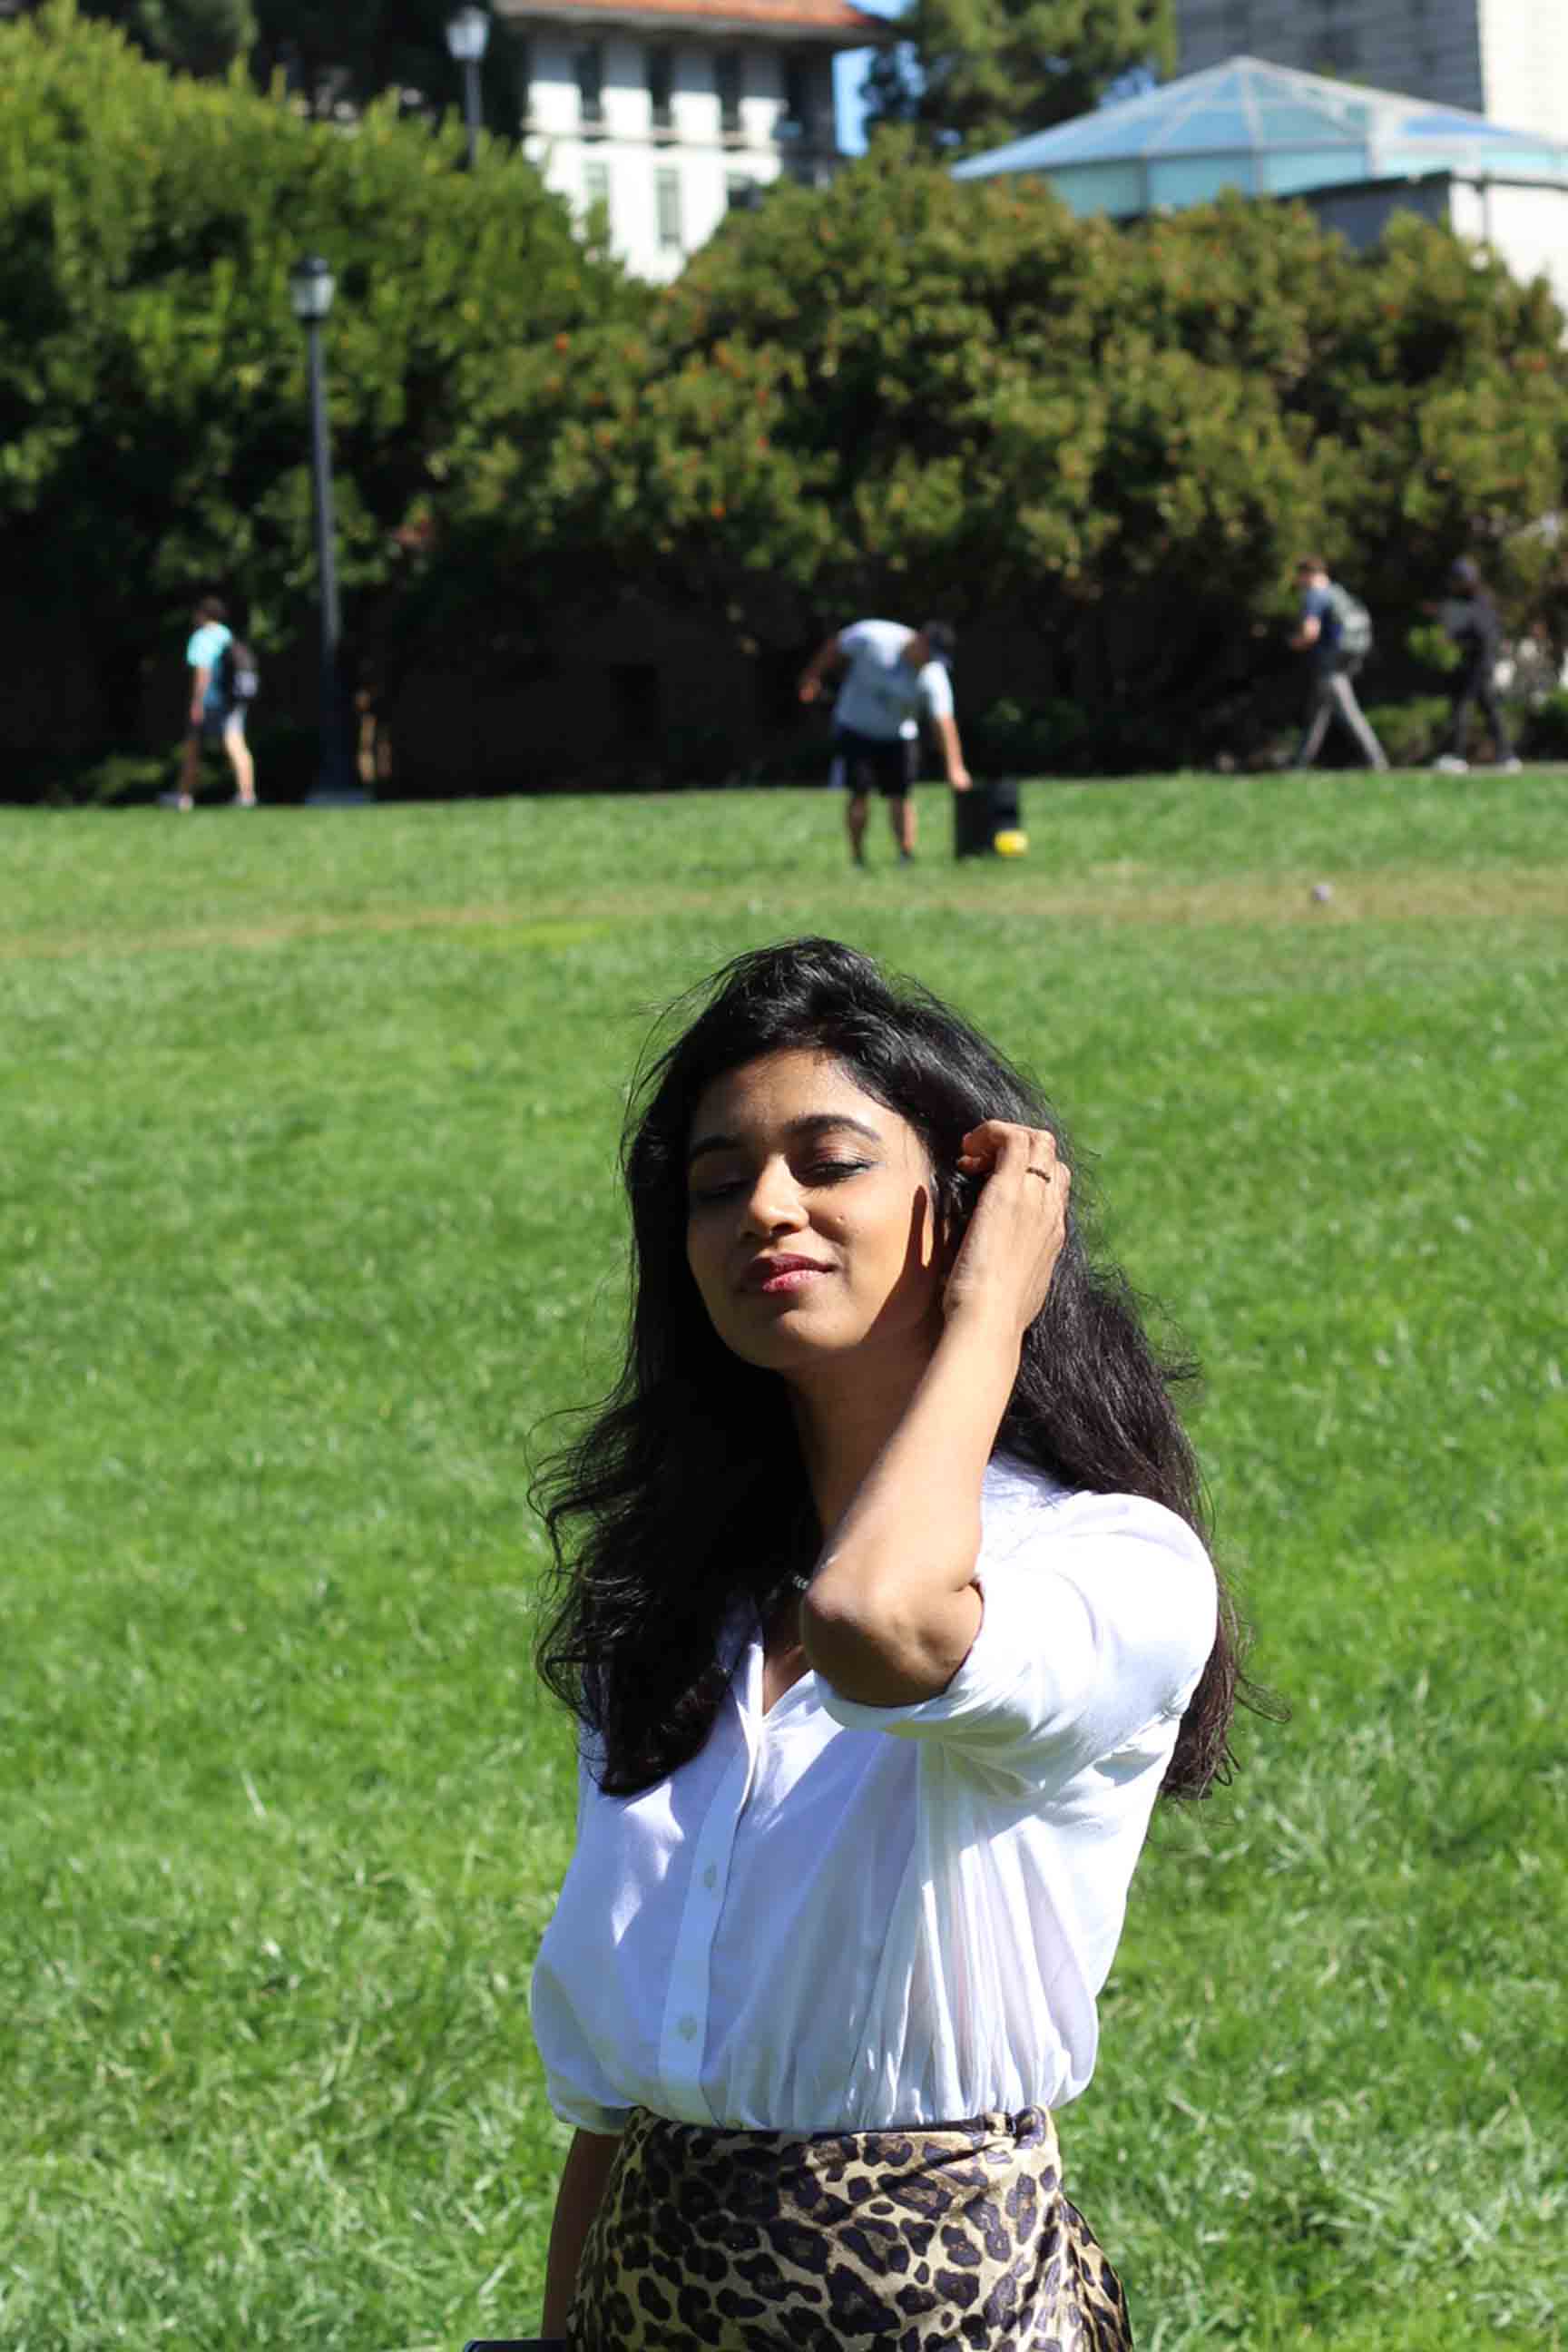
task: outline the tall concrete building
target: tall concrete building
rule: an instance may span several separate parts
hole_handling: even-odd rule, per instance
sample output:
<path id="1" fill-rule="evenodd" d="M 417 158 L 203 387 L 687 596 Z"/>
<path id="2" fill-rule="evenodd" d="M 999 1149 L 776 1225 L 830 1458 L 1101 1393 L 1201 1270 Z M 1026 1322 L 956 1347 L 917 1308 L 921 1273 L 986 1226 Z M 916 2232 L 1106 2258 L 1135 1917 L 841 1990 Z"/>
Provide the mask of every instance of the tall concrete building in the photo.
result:
<path id="1" fill-rule="evenodd" d="M 1568 137 L 1568 0 L 1175 0 L 1181 75 L 1212 66 L 1237 54 L 1472 110 L 1497 122 L 1562 140 Z"/>

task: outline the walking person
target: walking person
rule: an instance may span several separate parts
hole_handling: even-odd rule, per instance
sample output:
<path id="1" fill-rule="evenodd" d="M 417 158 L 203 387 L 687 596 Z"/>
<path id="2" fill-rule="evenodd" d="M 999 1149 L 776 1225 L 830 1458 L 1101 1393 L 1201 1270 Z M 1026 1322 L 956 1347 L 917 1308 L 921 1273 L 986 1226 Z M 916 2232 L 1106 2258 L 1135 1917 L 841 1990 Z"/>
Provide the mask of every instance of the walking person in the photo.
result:
<path id="1" fill-rule="evenodd" d="M 194 808 L 204 745 L 221 744 L 229 762 L 236 786 L 232 805 L 250 809 L 258 805 L 253 758 L 246 740 L 247 701 L 237 693 L 233 659 L 235 641 L 223 600 L 214 595 L 203 598 L 195 609 L 185 656 L 189 673 L 188 717 L 179 787 L 175 793 L 160 796 L 162 804 L 187 812 Z"/>
<path id="2" fill-rule="evenodd" d="M 971 789 L 956 723 L 950 675 L 954 633 L 946 624 L 931 620 L 917 630 L 895 622 L 865 618 L 826 640 L 799 680 L 799 699 L 809 706 L 819 698 L 827 672 L 840 667 L 846 672 L 835 705 L 833 780 L 848 789 L 846 818 L 852 858 L 858 866 L 867 864 L 865 840 L 873 787 L 885 798 L 900 861 L 913 862 L 917 836 L 916 815 L 910 793 L 919 755 L 918 718 L 924 711 L 942 748 L 947 782 L 955 793 Z"/>
<path id="3" fill-rule="evenodd" d="M 1223 1773 L 1238 1667 L 1235 1621 L 1205 1547 L 1198 1474 L 1163 1368 L 1117 1272 L 1088 1255 L 1061 1129 L 1042 1096 L 956 1013 L 844 944 L 809 937 L 737 958 L 645 1077 L 627 1120 L 633 1302 L 626 1360 L 610 1402 L 547 1470 L 542 1489 L 559 1580 L 540 1664 L 580 1725 L 577 1847 L 536 1964 L 532 2014 L 554 2111 L 574 2127 L 552 2231 L 542 2336 L 579 2352 L 828 2352 L 828 2347 L 1123 2352 L 1132 2339 L 1117 2275 L 1062 2187 L 1055 2116 L 1091 2079 L 1100 1993 L 1155 1799 L 1199 1796 Z"/>
<path id="4" fill-rule="evenodd" d="M 1309 655 L 1311 684 L 1306 727 L 1290 765 L 1309 769 L 1316 760 L 1331 719 L 1340 719 L 1372 769 L 1384 772 L 1390 764 L 1359 703 L 1353 686 L 1354 675 L 1370 646 L 1370 625 L 1365 625 L 1364 640 L 1358 646 L 1350 639 L 1350 622 L 1365 623 L 1364 609 L 1331 579 L 1321 556 L 1302 557 L 1295 569 L 1300 601 L 1298 626 L 1290 641 L 1292 648 Z"/>
<path id="5" fill-rule="evenodd" d="M 1443 772 L 1465 773 L 1469 768 L 1466 747 L 1471 707 L 1478 704 L 1491 737 L 1496 767 L 1503 773 L 1520 772 L 1521 763 L 1515 755 L 1495 678 L 1503 627 L 1494 599 L 1473 559 L 1460 558 L 1449 568 L 1449 596 L 1437 605 L 1426 608 L 1436 612 L 1459 651 L 1462 665 L 1454 677 L 1450 718 L 1433 766 Z"/>

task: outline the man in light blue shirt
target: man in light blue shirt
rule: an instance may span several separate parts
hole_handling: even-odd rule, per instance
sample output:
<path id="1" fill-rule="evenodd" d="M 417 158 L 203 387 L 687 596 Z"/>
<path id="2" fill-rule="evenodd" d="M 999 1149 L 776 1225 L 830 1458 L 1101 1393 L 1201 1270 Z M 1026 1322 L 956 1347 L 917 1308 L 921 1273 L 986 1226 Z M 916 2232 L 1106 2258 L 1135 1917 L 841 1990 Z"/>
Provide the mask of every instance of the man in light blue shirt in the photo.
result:
<path id="1" fill-rule="evenodd" d="M 918 753 L 918 714 L 924 712 L 942 748 L 948 783 L 954 792 L 967 792 L 971 783 L 959 739 L 948 668 L 954 635 L 948 625 L 932 620 L 918 630 L 884 619 L 857 621 L 825 642 L 801 676 L 798 696 L 805 704 L 817 700 L 827 670 L 840 667 L 847 672 L 835 705 L 834 781 L 847 784 L 847 824 L 853 860 L 865 865 L 865 837 L 873 782 L 886 800 L 901 861 L 912 862 L 916 837 L 914 807 L 909 796 Z"/>
<path id="2" fill-rule="evenodd" d="M 257 805 L 253 759 L 246 740 L 246 706 L 232 694 L 231 675 L 222 657 L 234 640 L 223 600 L 208 595 L 197 605 L 186 650 L 190 678 L 188 722 L 178 792 L 161 796 L 163 804 L 185 811 L 193 809 L 204 743 L 221 743 L 233 771 L 236 787 L 232 806 L 251 808 Z"/>

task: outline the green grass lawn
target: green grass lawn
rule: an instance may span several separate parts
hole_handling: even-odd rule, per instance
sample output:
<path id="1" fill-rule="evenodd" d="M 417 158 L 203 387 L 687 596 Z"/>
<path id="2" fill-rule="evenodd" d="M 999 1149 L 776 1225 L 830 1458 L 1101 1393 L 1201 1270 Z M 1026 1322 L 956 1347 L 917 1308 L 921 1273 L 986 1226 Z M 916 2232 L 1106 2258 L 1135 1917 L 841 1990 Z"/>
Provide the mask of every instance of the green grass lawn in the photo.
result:
<path id="1" fill-rule="evenodd" d="M 1106 2002 L 1100 2072 L 1063 2123 L 1070 2186 L 1125 2274 L 1142 2351 L 1415 2352 L 1568 2344 L 1568 1812 L 1564 1150 L 1568 1148 L 1568 776 L 1211 779 L 1028 789 L 1029 858 L 953 867 L 932 791 L 921 864 L 849 873 L 826 793 L 789 792 L 317 812 L 0 815 L 6 1500 L 0 2342 L 11 2352 L 157 2347 L 195 2352 L 409 2352 L 532 2328 L 561 2130 L 546 2112 L 528 2030 L 526 1980 L 570 1840 L 570 1739 L 531 1685 L 530 1600 L 542 1550 L 524 1498 L 540 1421 L 603 1385 L 623 1302 L 614 1152 L 625 1083 L 650 1008 L 740 948 L 809 928 L 847 936 L 948 992 L 1039 1074 L 1098 1171 L 1110 1244 L 1204 1358 L 1209 1387 L 1196 1426 L 1227 1561 L 1259 1626 L 1257 1669 L 1293 1708 L 1288 1726 L 1249 1725 L 1235 1788 L 1157 1824 Z"/>

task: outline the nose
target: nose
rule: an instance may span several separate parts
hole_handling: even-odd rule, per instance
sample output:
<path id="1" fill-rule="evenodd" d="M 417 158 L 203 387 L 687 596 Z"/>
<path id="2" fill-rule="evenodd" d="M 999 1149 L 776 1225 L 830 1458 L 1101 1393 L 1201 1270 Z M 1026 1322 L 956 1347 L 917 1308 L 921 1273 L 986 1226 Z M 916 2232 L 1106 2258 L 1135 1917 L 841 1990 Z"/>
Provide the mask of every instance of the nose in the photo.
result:
<path id="1" fill-rule="evenodd" d="M 786 1160 L 781 1157 L 766 1160 L 742 1201 L 744 1234 L 766 1238 L 780 1232 L 797 1232 L 807 1223 L 802 1194 Z"/>

